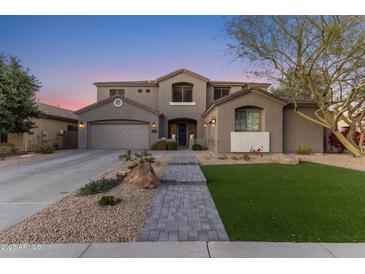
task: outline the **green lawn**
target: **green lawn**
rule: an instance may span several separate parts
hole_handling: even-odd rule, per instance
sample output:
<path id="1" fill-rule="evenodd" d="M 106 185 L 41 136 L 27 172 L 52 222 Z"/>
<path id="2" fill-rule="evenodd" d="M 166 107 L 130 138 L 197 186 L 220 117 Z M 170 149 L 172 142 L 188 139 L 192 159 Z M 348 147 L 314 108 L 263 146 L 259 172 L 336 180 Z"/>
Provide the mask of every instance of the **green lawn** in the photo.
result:
<path id="1" fill-rule="evenodd" d="M 224 224 L 227 232 L 231 240 L 254 241 L 326 242 L 365 242 L 365 172 L 356 171 L 311 163 L 302 163 L 298 165 L 263 164 L 231 165 L 220 165 L 201 166 L 208 180 L 208 186 Z"/>

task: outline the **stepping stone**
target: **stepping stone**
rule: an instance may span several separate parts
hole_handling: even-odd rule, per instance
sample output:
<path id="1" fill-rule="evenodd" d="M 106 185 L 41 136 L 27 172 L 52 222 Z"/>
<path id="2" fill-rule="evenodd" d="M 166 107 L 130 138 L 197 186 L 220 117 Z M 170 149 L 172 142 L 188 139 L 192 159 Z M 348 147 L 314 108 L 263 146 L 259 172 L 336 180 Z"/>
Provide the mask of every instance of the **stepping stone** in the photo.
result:
<path id="1" fill-rule="evenodd" d="M 207 183 L 207 180 L 201 170 L 199 165 L 190 165 L 184 164 L 186 165 L 169 165 L 166 170 L 165 173 L 161 179 L 161 183 Z"/>
<path id="2" fill-rule="evenodd" d="M 169 162 L 169 165 L 199 165 L 199 162 L 195 156 L 173 156 Z"/>

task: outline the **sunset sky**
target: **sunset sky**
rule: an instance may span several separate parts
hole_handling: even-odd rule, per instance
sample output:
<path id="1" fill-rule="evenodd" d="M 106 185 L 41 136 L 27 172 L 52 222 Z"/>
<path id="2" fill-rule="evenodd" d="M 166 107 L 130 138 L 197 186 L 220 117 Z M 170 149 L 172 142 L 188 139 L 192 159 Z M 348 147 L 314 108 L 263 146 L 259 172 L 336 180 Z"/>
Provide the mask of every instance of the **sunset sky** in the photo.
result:
<path id="1" fill-rule="evenodd" d="M 256 80 L 247 76 L 248 65 L 242 61 L 234 61 L 227 51 L 227 42 L 224 38 L 223 27 L 225 18 L 221 16 L 0 16 L 0 51 L 8 56 L 12 55 L 20 58 L 22 63 L 26 67 L 42 82 L 42 88 L 38 95 L 39 101 L 75 110 L 96 101 L 96 87 L 91 83 L 99 81 L 151 80 L 177 69 L 186 68 L 215 80 Z"/>

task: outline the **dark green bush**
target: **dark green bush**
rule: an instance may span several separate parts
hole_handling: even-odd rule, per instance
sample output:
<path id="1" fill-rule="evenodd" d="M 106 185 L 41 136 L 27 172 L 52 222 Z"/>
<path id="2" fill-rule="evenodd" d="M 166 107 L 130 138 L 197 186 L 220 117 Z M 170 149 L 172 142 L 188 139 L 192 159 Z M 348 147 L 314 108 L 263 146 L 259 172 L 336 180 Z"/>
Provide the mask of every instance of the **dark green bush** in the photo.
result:
<path id="1" fill-rule="evenodd" d="M 55 148 L 51 145 L 46 145 L 40 148 L 40 152 L 43 154 L 51 154 L 55 152 Z"/>
<path id="2" fill-rule="evenodd" d="M 158 141 L 154 143 L 151 147 L 151 150 L 166 150 L 167 148 L 167 140 L 158 140 Z"/>
<path id="3" fill-rule="evenodd" d="M 121 199 L 120 198 L 116 198 L 113 196 L 103 196 L 99 199 L 98 204 L 101 206 L 106 206 L 108 205 L 113 206 L 121 202 Z"/>
<path id="4" fill-rule="evenodd" d="M 9 154 L 16 153 L 17 151 L 17 149 L 16 149 L 14 144 L 7 143 L 4 143 L 0 144 L 0 155 L 3 155 L 4 157 Z"/>
<path id="5" fill-rule="evenodd" d="M 128 151 L 124 154 L 119 155 L 119 157 L 120 161 L 125 162 L 131 161 L 132 159 L 132 153 L 130 149 L 128 150 L 126 150 Z"/>
<path id="6" fill-rule="evenodd" d="M 201 145 L 201 150 L 208 150 L 208 147 L 204 145 Z"/>
<path id="7" fill-rule="evenodd" d="M 115 187 L 121 184 L 121 180 L 120 180 L 116 178 L 100 178 L 102 179 L 94 180 L 90 180 L 90 182 L 84 186 L 80 188 L 77 195 L 80 196 L 94 195 L 94 194 L 106 192 Z"/>
<path id="8" fill-rule="evenodd" d="M 192 150 L 196 151 L 197 150 L 201 150 L 201 145 L 199 144 L 193 144 L 192 146 Z"/>
<path id="9" fill-rule="evenodd" d="M 167 150 L 177 150 L 177 142 L 175 141 L 168 141 L 167 144 Z"/>
<path id="10" fill-rule="evenodd" d="M 137 162 L 135 162 L 129 166 L 128 167 L 129 170 L 132 170 L 138 166 L 140 164 Z"/>
<path id="11" fill-rule="evenodd" d="M 298 146 L 300 147 L 296 150 L 296 154 L 303 155 L 308 155 L 312 153 L 312 148 L 304 146 L 302 147 L 303 146 Z"/>

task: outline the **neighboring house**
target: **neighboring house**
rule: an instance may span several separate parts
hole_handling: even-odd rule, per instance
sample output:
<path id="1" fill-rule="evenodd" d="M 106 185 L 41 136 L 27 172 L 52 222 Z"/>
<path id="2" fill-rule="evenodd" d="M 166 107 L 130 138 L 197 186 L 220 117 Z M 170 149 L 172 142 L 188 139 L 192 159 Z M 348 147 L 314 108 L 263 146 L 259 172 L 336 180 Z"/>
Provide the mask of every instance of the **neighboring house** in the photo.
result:
<path id="1" fill-rule="evenodd" d="M 77 148 L 78 117 L 70 110 L 54 106 L 41 103 L 37 103 L 38 107 L 41 112 L 41 117 L 32 119 L 35 123 L 37 127 L 31 130 L 32 134 L 25 133 L 15 134 L 1 135 L 1 142 L 13 144 L 17 150 L 22 152 L 27 151 L 36 151 L 41 147 L 48 144 L 60 149 L 65 148 Z"/>
<path id="2" fill-rule="evenodd" d="M 79 117 L 80 122 L 79 139 L 79 148 L 106 149 L 141 149 L 148 148 L 160 138 L 175 138 L 178 143 L 179 147 L 188 147 L 193 143 L 205 144 L 212 150 L 218 152 L 242 152 L 260 148 L 267 152 L 293 152 L 300 146 L 308 146 L 318 153 L 323 151 L 323 128 L 302 118 L 293 111 L 293 107 L 287 100 L 273 95 L 267 91 L 271 84 L 240 82 L 214 81 L 186 69 L 180 69 L 154 80 L 146 81 L 100 82 L 94 83 L 97 88 L 97 102 L 75 112 Z M 300 102 L 300 108 L 305 112 L 312 115 L 316 108 L 311 102 Z"/>

